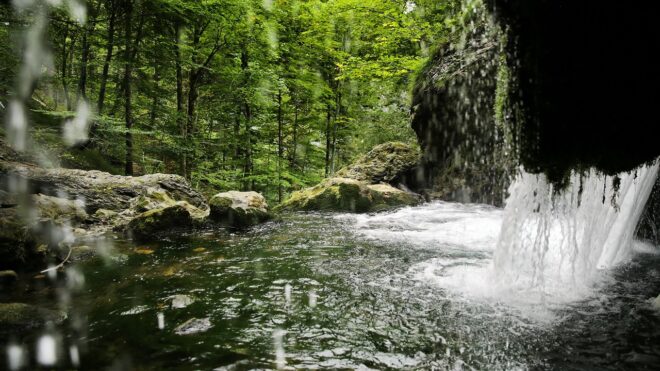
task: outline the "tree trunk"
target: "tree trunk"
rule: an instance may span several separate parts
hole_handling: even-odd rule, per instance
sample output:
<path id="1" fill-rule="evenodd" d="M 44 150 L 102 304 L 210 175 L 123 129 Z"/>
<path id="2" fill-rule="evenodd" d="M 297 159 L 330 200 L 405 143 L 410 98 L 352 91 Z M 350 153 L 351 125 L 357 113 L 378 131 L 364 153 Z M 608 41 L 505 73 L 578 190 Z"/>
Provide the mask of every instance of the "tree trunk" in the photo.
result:
<path id="1" fill-rule="evenodd" d="M 174 26 L 175 40 L 174 46 L 175 48 L 175 58 L 176 80 L 176 102 L 177 112 L 176 119 L 177 125 L 180 129 L 182 141 L 184 144 L 187 137 L 187 125 L 183 119 L 184 115 L 183 100 L 183 76 L 182 67 L 180 26 L 177 21 Z M 184 177 L 187 172 L 187 159 L 185 153 L 181 156 L 181 173 Z"/>
<path id="2" fill-rule="evenodd" d="M 294 115 L 292 139 L 292 147 L 290 159 L 290 167 L 295 169 L 297 160 L 298 133 L 298 123 L 299 107 L 297 101 L 294 105 Z"/>
<path id="3" fill-rule="evenodd" d="M 62 46 L 62 54 L 61 56 L 62 60 L 61 79 L 64 97 L 67 110 L 71 110 L 71 104 L 68 89 L 67 75 L 68 67 L 67 69 L 68 58 L 67 45 L 67 41 L 69 34 L 70 29 L 67 23 L 64 30 L 64 36 Z"/>
<path id="4" fill-rule="evenodd" d="M 126 146 L 125 171 L 126 175 L 133 175 L 133 139 L 131 130 L 133 125 L 132 116 L 131 94 L 132 94 L 131 80 L 132 74 L 132 52 L 131 48 L 132 24 L 132 17 L 133 7 L 132 0 L 125 0 L 125 23 L 124 27 L 125 35 L 125 49 L 124 54 L 125 58 L 124 73 L 124 78 L 123 82 L 124 88 L 124 112 L 125 116 L 126 136 L 125 138 Z"/>
<path id="5" fill-rule="evenodd" d="M 282 202 L 283 197 L 282 176 L 282 160 L 284 155 L 283 138 L 283 117 L 282 96 L 282 92 L 280 88 L 278 91 L 278 111 L 277 115 L 278 127 L 278 156 L 277 161 L 278 183 L 278 202 Z"/>
<path id="6" fill-rule="evenodd" d="M 325 165 L 325 177 L 327 178 L 330 174 L 330 167 L 331 149 L 332 141 L 331 137 L 332 133 L 331 127 L 332 109 L 328 105 L 327 109 L 326 122 L 325 134 L 326 138 Z"/>
<path id="7" fill-rule="evenodd" d="M 110 64 L 112 60 L 113 56 L 115 29 L 116 14 L 117 12 L 114 0 L 110 0 L 108 6 L 109 16 L 108 31 L 105 61 L 104 62 L 100 85 L 98 103 L 98 114 L 101 115 L 103 114 L 107 83 L 109 72 Z"/>

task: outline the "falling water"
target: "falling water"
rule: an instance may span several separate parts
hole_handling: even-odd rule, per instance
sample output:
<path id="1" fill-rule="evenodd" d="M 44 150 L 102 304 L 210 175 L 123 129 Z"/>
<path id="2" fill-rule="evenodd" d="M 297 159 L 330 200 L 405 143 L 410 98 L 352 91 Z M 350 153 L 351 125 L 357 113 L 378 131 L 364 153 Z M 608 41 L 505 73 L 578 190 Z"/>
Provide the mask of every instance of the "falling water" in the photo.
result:
<path id="1" fill-rule="evenodd" d="M 511 186 L 499 239 L 494 257 L 495 273 L 500 285 L 518 293 L 537 297 L 542 301 L 549 300 L 576 299 L 590 290 L 604 269 L 610 268 L 630 258 L 635 230 L 658 173 L 658 163 L 641 167 L 633 172 L 613 177 L 607 177 L 592 170 L 586 174 L 573 173 L 567 187 L 557 192 L 543 175 L 535 175 L 523 172 Z"/>

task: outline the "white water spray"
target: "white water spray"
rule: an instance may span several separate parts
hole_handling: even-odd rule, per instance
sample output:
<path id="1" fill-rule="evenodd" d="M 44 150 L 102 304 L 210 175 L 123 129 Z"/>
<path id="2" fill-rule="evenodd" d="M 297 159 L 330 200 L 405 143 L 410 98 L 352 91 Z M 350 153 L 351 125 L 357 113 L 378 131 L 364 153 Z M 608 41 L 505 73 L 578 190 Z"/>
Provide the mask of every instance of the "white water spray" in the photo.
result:
<path id="1" fill-rule="evenodd" d="M 642 167 L 628 174 L 621 174 L 617 177 L 607 177 L 592 170 L 584 175 L 572 174 L 568 187 L 557 194 L 544 175 L 521 174 L 511 187 L 500 236 L 494 258 L 495 275 L 500 285 L 513 293 L 536 297 L 542 301 L 569 300 L 578 299 L 590 291 L 604 269 L 611 268 L 631 257 L 633 239 L 635 230 L 658 174 L 658 164 Z"/>

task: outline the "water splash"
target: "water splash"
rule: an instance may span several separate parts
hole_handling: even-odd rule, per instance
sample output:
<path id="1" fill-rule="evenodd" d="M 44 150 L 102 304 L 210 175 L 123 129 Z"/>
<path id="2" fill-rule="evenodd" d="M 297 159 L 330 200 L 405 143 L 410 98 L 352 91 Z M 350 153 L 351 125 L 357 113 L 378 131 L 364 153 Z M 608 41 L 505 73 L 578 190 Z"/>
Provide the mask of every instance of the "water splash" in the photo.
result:
<path id="1" fill-rule="evenodd" d="M 495 273 L 500 284 L 519 294 L 538 296 L 541 301 L 561 299 L 573 300 L 583 296 L 591 290 L 605 269 L 616 266 L 631 256 L 634 233 L 658 173 L 658 164 L 641 167 L 633 172 L 615 177 L 606 177 L 593 170 L 584 175 L 574 173 L 567 188 L 557 193 L 544 176 L 522 173 L 511 187 L 499 240 L 494 258 Z"/>
<path id="2" fill-rule="evenodd" d="M 16 150 L 20 152 L 25 151 L 26 147 L 27 139 L 28 125 L 27 120 L 23 106 L 20 102 L 14 100 L 9 103 L 8 108 L 8 116 L 6 120 L 6 134 L 9 145 Z"/>

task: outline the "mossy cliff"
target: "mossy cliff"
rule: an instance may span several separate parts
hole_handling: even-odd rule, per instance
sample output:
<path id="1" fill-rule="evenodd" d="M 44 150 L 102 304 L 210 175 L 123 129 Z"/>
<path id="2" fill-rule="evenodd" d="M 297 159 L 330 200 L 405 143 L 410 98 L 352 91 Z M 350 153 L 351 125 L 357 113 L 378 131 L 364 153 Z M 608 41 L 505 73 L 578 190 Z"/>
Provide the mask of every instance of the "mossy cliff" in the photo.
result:
<path id="1" fill-rule="evenodd" d="M 412 126 L 417 135 L 423 155 L 421 166 L 408 176 L 408 182 L 415 190 L 427 192 L 435 197 L 451 201 L 487 203 L 499 205 L 503 203 L 515 160 L 509 147 L 511 135 L 502 121 L 506 111 L 504 95 L 506 91 L 506 67 L 503 62 L 504 35 L 480 2 L 472 2 L 461 19 L 462 25 L 449 41 L 438 48 L 418 77 L 414 90 Z"/>

